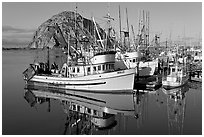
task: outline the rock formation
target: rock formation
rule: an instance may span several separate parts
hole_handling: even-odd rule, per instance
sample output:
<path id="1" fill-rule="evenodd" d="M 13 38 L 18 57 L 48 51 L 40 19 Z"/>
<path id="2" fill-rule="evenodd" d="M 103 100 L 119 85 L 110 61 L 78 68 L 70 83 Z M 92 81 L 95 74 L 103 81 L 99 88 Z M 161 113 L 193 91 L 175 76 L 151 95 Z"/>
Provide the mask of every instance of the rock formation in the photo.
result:
<path id="1" fill-rule="evenodd" d="M 70 11 L 64 11 L 52 17 L 39 26 L 33 37 L 32 41 L 29 45 L 28 47 L 33 48 L 42 48 L 48 46 L 54 46 L 63 48 L 67 48 L 68 39 L 69 39 L 69 43 L 71 47 L 70 50 L 74 50 L 76 51 L 78 47 L 76 43 L 83 43 L 83 46 L 92 45 L 93 45 L 94 41 L 94 33 L 97 39 L 97 37 L 94 31 L 94 24 L 92 20 L 87 19 L 83 17 L 78 13 L 77 13 Z M 97 24 L 97 27 L 101 36 L 103 36 L 104 32 L 102 28 Z"/>

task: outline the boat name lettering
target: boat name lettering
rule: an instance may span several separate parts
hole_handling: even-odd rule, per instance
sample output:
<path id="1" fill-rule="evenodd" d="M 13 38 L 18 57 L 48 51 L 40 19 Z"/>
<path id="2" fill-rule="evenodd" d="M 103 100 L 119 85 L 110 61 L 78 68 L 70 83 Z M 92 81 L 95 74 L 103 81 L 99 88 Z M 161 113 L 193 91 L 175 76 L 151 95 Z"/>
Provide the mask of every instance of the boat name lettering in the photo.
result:
<path id="1" fill-rule="evenodd" d="M 117 74 L 124 73 L 124 70 L 122 71 L 117 72 Z"/>

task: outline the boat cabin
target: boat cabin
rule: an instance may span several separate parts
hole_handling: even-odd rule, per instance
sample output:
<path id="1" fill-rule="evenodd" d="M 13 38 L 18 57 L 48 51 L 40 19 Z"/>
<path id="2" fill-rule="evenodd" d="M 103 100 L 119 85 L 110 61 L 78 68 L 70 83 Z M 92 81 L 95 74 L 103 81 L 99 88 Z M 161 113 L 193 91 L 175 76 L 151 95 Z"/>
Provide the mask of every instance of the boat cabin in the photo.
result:
<path id="1" fill-rule="evenodd" d="M 185 67 L 182 67 L 178 66 L 180 67 L 176 66 L 171 66 L 167 76 L 166 79 L 165 78 L 163 79 L 169 81 L 174 82 L 181 82 L 183 77 L 186 76 L 186 72 L 184 68 Z"/>
<path id="2" fill-rule="evenodd" d="M 104 73 L 115 71 L 115 54 L 111 53 L 112 54 L 102 54 L 96 55 L 92 58 L 91 58 L 89 63 L 85 65 L 68 66 L 67 63 L 64 64 L 60 72 L 60 74 L 64 77 L 75 77 L 89 75 Z"/>
<path id="3" fill-rule="evenodd" d="M 184 75 L 185 73 L 185 69 L 182 67 L 175 66 L 171 66 L 169 71 L 168 75 L 178 75 L 179 76 L 180 75 Z"/>
<path id="4" fill-rule="evenodd" d="M 125 54 L 124 55 L 124 59 L 126 66 L 130 67 L 128 68 L 133 68 L 137 67 L 137 63 L 141 60 L 142 56 L 143 55 L 139 52 L 130 52 Z"/>

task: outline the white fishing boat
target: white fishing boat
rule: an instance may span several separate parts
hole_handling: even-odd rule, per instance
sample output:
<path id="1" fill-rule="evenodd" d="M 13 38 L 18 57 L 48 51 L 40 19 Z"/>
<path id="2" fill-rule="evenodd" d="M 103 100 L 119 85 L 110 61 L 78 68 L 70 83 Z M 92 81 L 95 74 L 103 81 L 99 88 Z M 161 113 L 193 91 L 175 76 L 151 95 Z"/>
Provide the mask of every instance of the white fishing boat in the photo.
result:
<path id="1" fill-rule="evenodd" d="M 143 10 L 143 17 L 146 16 L 145 19 L 146 20 L 139 18 L 139 26 L 138 30 L 137 39 L 134 32 L 133 26 L 130 27 L 132 27 L 133 39 L 134 44 L 132 45 L 130 45 L 129 30 L 128 17 L 127 10 L 126 8 L 127 24 L 127 30 L 121 31 L 121 26 L 120 11 L 120 7 L 119 7 L 120 35 L 120 42 L 119 44 L 121 49 L 121 53 L 118 53 L 118 59 L 122 60 L 128 69 L 129 68 L 137 68 L 135 73 L 137 77 L 146 77 L 153 76 L 158 66 L 158 59 L 146 59 L 147 55 L 145 54 L 143 50 L 142 50 L 140 50 L 140 46 L 143 49 L 143 47 L 146 51 L 148 49 L 150 45 L 149 40 L 149 25 L 146 24 L 149 24 L 149 14 L 146 10 L 145 16 Z M 122 36 L 121 32 L 124 32 L 124 40 L 122 40 Z M 140 51 L 141 51 L 143 52 L 141 53 Z M 127 39 L 127 43 L 126 41 Z"/>
<path id="2" fill-rule="evenodd" d="M 171 66 L 170 69 L 169 74 L 165 77 L 162 78 L 162 82 L 163 88 L 167 89 L 171 89 L 180 87 L 184 85 L 188 82 L 189 77 L 186 71 L 184 66 L 182 65 L 183 66 L 173 65 L 175 66 Z"/>
<path id="3" fill-rule="evenodd" d="M 169 64 L 168 63 L 169 68 L 166 78 L 165 75 L 162 79 L 162 82 L 163 88 L 167 89 L 171 89 L 176 88 L 183 86 L 188 82 L 189 78 L 189 76 L 187 70 L 187 64 L 185 62 L 184 53 L 182 53 L 182 61 L 180 58 L 180 61 L 178 56 L 176 56 L 174 57 L 174 61 L 171 65 Z M 178 44 L 177 49 L 177 50 L 176 54 L 178 55 L 179 51 L 178 53 L 179 46 Z M 179 62 L 183 61 L 182 62 L 182 63 Z"/>
<path id="4" fill-rule="evenodd" d="M 139 66 L 139 71 L 138 73 L 138 69 L 134 69 L 136 70 L 136 76 L 137 74 L 141 77 L 149 76 L 153 76 L 155 72 L 157 67 L 158 67 L 158 59 L 150 60 L 146 60 L 142 61 L 141 59 L 143 55 L 139 52 L 135 51 L 136 52 L 128 52 L 123 55 L 124 56 L 123 60 L 127 68 L 137 68 L 138 64 Z"/>
<path id="5" fill-rule="evenodd" d="M 115 52 L 107 52 L 103 54 L 98 54 L 93 57 L 90 61 L 92 61 L 87 65 L 80 65 L 68 66 L 66 62 L 58 73 L 53 73 L 49 74 L 43 73 L 37 73 L 44 69 L 40 66 L 41 65 L 35 64 L 31 65 L 30 69 L 27 69 L 24 73 L 25 77 L 24 77 L 26 81 L 36 82 L 36 85 L 45 85 L 50 87 L 54 87 L 67 89 L 86 90 L 100 91 L 111 90 L 132 90 L 133 88 L 134 83 L 135 69 L 115 70 L 114 66 L 115 56 Z M 31 69 L 32 69 L 32 73 L 31 75 L 26 72 Z M 58 70 L 54 71 L 57 72 Z"/>

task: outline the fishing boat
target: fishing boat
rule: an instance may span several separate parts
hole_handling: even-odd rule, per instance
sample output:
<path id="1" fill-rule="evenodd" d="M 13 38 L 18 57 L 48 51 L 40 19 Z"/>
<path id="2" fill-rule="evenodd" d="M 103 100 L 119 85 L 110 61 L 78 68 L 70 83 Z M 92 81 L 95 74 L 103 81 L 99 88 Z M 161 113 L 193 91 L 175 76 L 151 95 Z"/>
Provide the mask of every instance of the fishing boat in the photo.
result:
<path id="1" fill-rule="evenodd" d="M 28 81 L 33 82 L 37 85 L 67 89 L 85 90 L 92 91 L 121 91 L 132 90 L 134 85 L 135 69 L 124 69 L 115 67 L 115 54 L 116 52 L 112 49 L 108 48 L 109 46 L 107 40 L 110 37 L 106 37 L 105 45 L 99 33 L 95 20 L 93 19 L 94 25 L 100 41 L 98 44 L 98 48 L 100 46 L 102 47 L 100 51 L 95 53 L 92 57 L 84 57 L 87 59 L 79 59 L 73 63 L 73 62 L 69 61 L 70 52 L 69 47 L 69 41 L 68 44 L 68 52 L 67 56 L 68 56 L 67 62 L 64 63 L 61 69 L 56 69 L 51 71 L 49 68 L 49 60 L 45 63 L 41 63 L 31 64 L 30 67 L 23 72 L 24 76 L 24 80 L 25 79 L 27 83 Z M 108 13 L 108 18 L 110 23 L 110 17 Z M 108 31 L 107 36 L 110 34 Z M 56 66 L 52 68 L 57 68 Z"/>
<path id="2" fill-rule="evenodd" d="M 139 67 L 139 69 L 136 69 L 136 75 L 140 77 L 153 76 L 155 72 L 157 67 L 158 67 L 158 59 L 152 60 L 141 60 L 141 59 L 143 55 L 139 52 L 135 51 L 136 52 L 128 52 L 124 54 L 124 58 L 123 58 L 125 65 L 126 63 L 127 68 L 135 68 Z"/>
<path id="3" fill-rule="evenodd" d="M 174 61 L 171 65 L 167 65 L 169 66 L 169 68 L 167 76 L 164 76 L 162 80 L 162 82 L 163 88 L 167 89 L 171 89 L 176 88 L 183 86 L 188 82 L 189 78 L 189 76 L 187 70 L 187 64 L 185 63 L 184 56 L 184 51 L 182 54 L 182 63 L 183 64 L 179 63 L 178 53 L 179 45 L 177 45 L 177 50 L 176 55 L 178 56 L 175 56 Z"/>
<path id="4" fill-rule="evenodd" d="M 80 65 L 68 66 L 67 62 L 66 64 L 65 62 L 62 68 L 59 72 L 60 73 L 49 73 L 51 74 L 46 73 L 45 67 L 41 67 L 44 65 L 38 64 L 31 64 L 29 69 L 27 69 L 24 73 L 23 71 L 25 81 L 35 82 L 37 86 L 38 85 L 42 85 L 51 87 L 55 87 L 68 89 L 87 90 L 101 91 L 110 90 L 132 90 L 133 88 L 134 81 L 135 69 L 117 70 L 115 70 L 114 66 L 115 56 L 115 52 L 105 52 L 103 53 L 97 54 L 90 60 L 90 64 L 86 65 Z M 44 66 L 46 66 L 45 63 Z"/>
<path id="5" fill-rule="evenodd" d="M 119 52 L 119 59 L 121 59 L 123 61 L 127 68 L 137 68 L 137 67 L 139 68 L 134 70 L 136 70 L 136 77 L 146 77 L 153 76 L 155 73 L 157 67 L 158 69 L 158 59 L 146 58 L 146 53 L 140 51 L 139 47 L 143 47 L 146 49 L 150 48 L 149 47 L 149 35 L 148 30 L 149 32 L 149 26 L 146 26 L 147 23 L 148 25 L 149 19 L 143 20 L 144 21 L 139 20 L 139 29 L 137 37 L 137 39 L 136 40 L 133 27 L 132 25 L 133 38 L 134 44 L 130 46 L 129 29 L 128 18 L 127 9 L 126 7 L 127 25 L 127 30 L 125 31 L 121 31 L 120 9 L 120 8 L 119 6 L 119 14 L 120 28 L 120 32 L 124 32 L 124 44 L 122 44 L 121 33 L 120 34 L 120 44 L 122 48 L 123 46 L 121 54 Z M 146 15 L 148 19 L 149 17 L 148 13 L 147 12 Z M 126 44 L 126 38 L 128 38 L 128 42 Z"/>
<path id="6" fill-rule="evenodd" d="M 180 67 L 177 63 L 176 65 L 170 67 L 168 75 L 165 78 L 165 75 L 162 79 L 162 84 L 163 88 L 167 89 L 171 89 L 180 87 L 184 85 L 188 82 L 189 76 L 186 71 L 186 69 L 184 65 L 180 65 Z"/>

